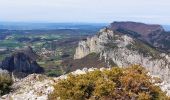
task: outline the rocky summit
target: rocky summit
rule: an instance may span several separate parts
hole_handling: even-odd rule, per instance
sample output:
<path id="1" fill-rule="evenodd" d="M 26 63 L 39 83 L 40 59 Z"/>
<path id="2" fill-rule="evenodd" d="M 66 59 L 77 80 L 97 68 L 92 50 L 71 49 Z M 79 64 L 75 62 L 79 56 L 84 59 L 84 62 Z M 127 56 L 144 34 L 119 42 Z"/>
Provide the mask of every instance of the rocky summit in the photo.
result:
<path id="1" fill-rule="evenodd" d="M 76 49 L 75 56 L 74 54 L 74 59 L 82 59 L 88 55 L 92 53 L 95 53 L 100 55 L 101 56 L 97 59 L 105 59 L 105 62 L 109 63 L 107 67 L 111 67 L 110 61 L 114 62 L 117 66 L 123 67 L 131 65 L 136 64 L 143 66 L 152 74 L 150 75 L 155 75 L 167 82 L 170 82 L 170 78 L 169 80 L 170 74 L 170 58 L 168 54 L 159 52 L 154 48 L 146 43 L 140 40 L 126 34 L 120 34 L 120 32 L 113 31 L 113 30 L 109 28 L 106 28 L 102 29 L 94 36 L 90 38 L 87 38 L 87 40 L 79 42 L 78 46 Z M 93 67 L 95 66 L 90 66 Z M 100 66 L 103 67 L 105 66 Z"/>
<path id="2" fill-rule="evenodd" d="M 170 35 L 168 31 L 167 33 L 161 25 L 153 24 L 147 24 L 135 22 L 114 22 L 110 24 L 109 27 L 112 31 L 114 31 L 118 32 L 122 34 L 126 34 L 132 36 L 134 38 L 140 39 L 140 40 L 144 41 L 154 47 L 155 47 L 160 50 L 166 52 L 170 52 Z"/>
<path id="3" fill-rule="evenodd" d="M 42 72 L 44 70 L 37 64 L 36 60 L 38 56 L 36 54 L 32 49 L 31 47 L 26 47 L 24 48 L 19 50 L 15 50 L 17 51 L 15 52 L 10 56 L 5 58 L 2 62 L 0 68 L 3 69 L 8 70 L 10 72 L 15 72 L 16 74 L 21 73 L 25 74 L 38 73 Z"/>

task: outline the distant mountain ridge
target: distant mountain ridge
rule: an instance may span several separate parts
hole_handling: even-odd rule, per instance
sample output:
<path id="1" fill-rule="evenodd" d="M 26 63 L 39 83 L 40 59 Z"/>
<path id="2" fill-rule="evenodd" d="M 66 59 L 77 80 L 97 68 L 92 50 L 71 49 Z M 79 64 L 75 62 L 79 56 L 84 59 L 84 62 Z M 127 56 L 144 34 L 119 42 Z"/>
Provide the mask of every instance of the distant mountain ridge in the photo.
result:
<path id="1" fill-rule="evenodd" d="M 135 32 L 139 34 L 144 37 L 146 37 L 154 32 L 157 32 L 157 35 L 159 31 L 160 32 L 164 31 L 163 27 L 161 25 L 151 24 L 147 24 L 135 22 L 114 22 L 112 23 L 111 23 L 109 28 L 113 30 L 123 29 L 126 30 L 130 30 Z"/>
<path id="2" fill-rule="evenodd" d="M 153 24 L 147 24 L 135 22 L 114 22 L 110 24 L 109 29 L 114 30 L 112 31 L 116 31 L 122 34 L 127 34 L 134 37 L 135 38 L 142 40 L 148 43 L 154 47 L 157 48 L 162 51 L 166 52 L 170 52 L 170 34 L 169 34 L 170 32 L 165 31 L 163 27 L 164 26 Z"/>

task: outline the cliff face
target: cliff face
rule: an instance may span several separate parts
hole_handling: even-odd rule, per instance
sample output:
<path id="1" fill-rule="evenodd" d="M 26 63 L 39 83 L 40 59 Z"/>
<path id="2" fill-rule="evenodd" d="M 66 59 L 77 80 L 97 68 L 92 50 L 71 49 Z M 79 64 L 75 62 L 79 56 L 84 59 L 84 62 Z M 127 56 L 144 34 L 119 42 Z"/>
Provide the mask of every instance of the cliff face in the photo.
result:
<path id="1" fill-rule="evenodd" d="M 0 67 L 1 68 L 9 71 L 10 72 L 16 72 L 16 74 L 17 74 L 21 73 L 19 72 L 27 74 L 35 73 L 39 73 L 43 71 L 43 70 L 36 62 L 37 56 L 35 52 L 33 52 L 32 48 L 28 47 L 17 51 L 10 56 L 5 58 L 2 62 L 2 63 Z"/>
<path id="2" fill-rule="evenodd" d="M 113 37 L 113 33 L 112 35 L 111 31 L 107 30 L 107 33 L 104 28 L 103 30 L 101 30 L 98 34 L 91 38 L 87 38 L 87 40 L 85 41 L 80 41 L 79 44 L 78 48 L 76 48 L 76 52 L 74 56 L 75 59 L 79 59 L 91 53 L 96 52 L 94 53 L 98 53 L 105 48 L 103 47 L 105 46 L 102 46 L 108 42 L 108 38 L 111 37 Z M 104 35 L 101 35 L 102 34 Z"/>
<path id="3" fill-rule="evenodd" d="M 109 62 L 107 63 L 109 64 L 110 59 L 118 66 L 122 67 L 127 66 L 134 64 L 139 64 L 143 66 L 153 75 L 159 76 L 160 78 L 169 82 L 170 82 L 170 77 L 169 79 L 170 73 L 170 58 L 167 54 L 161 53 L 156 50 L 148 45 L 144 43 L 139 40 L 133 38 L 129 36 L 124 34 L 120 34 L 109 29 L 106 28 L 101 30 L 100 31 L 96 36 L 89 38 L 85 41 L 82 41 L 79 43 L 74 56 L 74 59 L 80 59 L 92 53 L 97 53 L 100 55 L 100 59 L 105 59 L 105 62 Z"/>

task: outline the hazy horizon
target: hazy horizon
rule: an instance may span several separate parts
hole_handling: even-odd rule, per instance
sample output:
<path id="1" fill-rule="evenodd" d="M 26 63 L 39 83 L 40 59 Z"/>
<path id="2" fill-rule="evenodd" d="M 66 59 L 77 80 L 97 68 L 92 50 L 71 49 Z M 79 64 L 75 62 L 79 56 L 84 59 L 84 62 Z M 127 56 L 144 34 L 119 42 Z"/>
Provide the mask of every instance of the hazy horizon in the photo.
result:
<path id="1" fill-rule="evenodd" d="M 118 0 L 90 0 L 92 1 L 86 0 L 33 0 L 0 0 L 0 11 L 1 15 L 0 18 L 0 22 L 23 22 L 54 23 L 110 23 L 114 21 L 131 21 L 155 24 L 169 25 L 170 23 L 170 18 L 169 9 L 170 5 L 169 0 L 125 0 L 127 1 L 122 0 L 116 1 Z"/>
<path id="2" fill-rule="evenodd" d="M 111 23 L 75 23 L 77 22 L 71 23 L 56 23 L 52 22 L 54 23 L 42 22 L 0 22 L 0 29 L 18 30 L 27 30 L 42 29 L 46 30 L 46 29 L 50 30 L 57 29 L 79 29 L 80 27 L 85 29 L 89 28 L 93 28 L 97 27 L 100 28 L 108 26 Z M 164 24 L 165 25 L 159 24 L 163 26 L 163 27 L 166 31 L 170 31 L 170 25 L 166 24 L 168 25 Z"/>

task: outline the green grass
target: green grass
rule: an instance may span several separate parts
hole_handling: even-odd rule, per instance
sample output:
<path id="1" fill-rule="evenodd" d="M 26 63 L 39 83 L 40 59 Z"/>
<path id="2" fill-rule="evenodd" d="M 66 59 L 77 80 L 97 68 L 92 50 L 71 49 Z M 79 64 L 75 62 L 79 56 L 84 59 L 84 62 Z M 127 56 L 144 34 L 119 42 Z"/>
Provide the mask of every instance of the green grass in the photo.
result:
<path id="1" fill-rule="evenodd" d="M 47 76 L 52 76 L 53 78 L 53 76 L 57 77 L 63 74 L 63 71 L 59 70 L 51 70 L 47 72 L 46 73 Z"/>
<path id="2" fill-rule="evenodd" d="M 0 61 L 3 61 L 1 60 L 5 59 L 5 55 L 2 55 L 1 53 L 0 57 Z"/>

